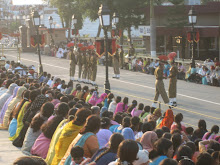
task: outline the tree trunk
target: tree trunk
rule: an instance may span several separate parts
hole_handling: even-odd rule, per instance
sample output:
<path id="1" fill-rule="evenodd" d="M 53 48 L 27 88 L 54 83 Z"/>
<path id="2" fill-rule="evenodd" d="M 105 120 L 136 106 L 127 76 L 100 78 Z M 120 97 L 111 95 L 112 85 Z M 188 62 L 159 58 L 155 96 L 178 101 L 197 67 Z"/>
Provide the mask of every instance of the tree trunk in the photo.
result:
<path id="1" fill-rule="evenodd" d="M 156 57 L 156 23 L 154 11 L 154 0 L 150 0 L 150 31 L 151 35 L 150 37 L 151 53 L 151 57 Z"/>
<path id="2" fill-rule="evenodd" d="M 122 33 L 120 39 L 120 45 L 123 45 L 124 43 L 124 30 L 122 28 Z"/>
<path id="3" fill-rule="evenodd" d="M 185 48 L 186 40 L 185 36 L 182 36 L 182 59 L 185 59 Z"/>
<path id="4" fill-rule="evenodd" d="M 101 31 L 101 25 L 99 23 L 97 35 L 96 37 L 100 37 Z"/>

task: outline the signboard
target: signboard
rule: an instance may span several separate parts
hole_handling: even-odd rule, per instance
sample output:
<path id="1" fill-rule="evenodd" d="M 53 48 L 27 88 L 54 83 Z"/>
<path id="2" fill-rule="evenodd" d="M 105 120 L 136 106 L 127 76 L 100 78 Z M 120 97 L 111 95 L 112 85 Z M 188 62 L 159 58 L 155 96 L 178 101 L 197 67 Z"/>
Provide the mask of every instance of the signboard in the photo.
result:
<path id="1" fill-rule="evenodd" d="M 139 26 L 138 29 L 140 35 L 143 36 L 150 36 L 150 26 Z"/>

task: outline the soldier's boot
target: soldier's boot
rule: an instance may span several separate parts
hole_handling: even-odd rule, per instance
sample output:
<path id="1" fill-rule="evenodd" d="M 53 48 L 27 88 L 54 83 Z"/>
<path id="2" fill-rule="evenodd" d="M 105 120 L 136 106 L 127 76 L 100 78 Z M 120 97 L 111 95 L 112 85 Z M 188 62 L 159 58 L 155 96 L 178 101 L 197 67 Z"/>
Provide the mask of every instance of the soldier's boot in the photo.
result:
<path id="1" fill-rule="evenodd" d="M 70 77 L 70 80 L 74 81 L 74 77 Z"/>
<path id="2" fill-rule="evenodd" d="M 120 79 L 120 74 L 116 75 L 116 78 L 119 79 Z"/>
<path id="3" fill-rule="evenodd" d="M 117 77 L 116 73 L 112 78 L 117 78 Z"/>
<path id="4" fill-rule="evenodd" d="M 177 105 L 177 103 L 176 98 L 173 98 L 173 106 L 176 107 Z"/>

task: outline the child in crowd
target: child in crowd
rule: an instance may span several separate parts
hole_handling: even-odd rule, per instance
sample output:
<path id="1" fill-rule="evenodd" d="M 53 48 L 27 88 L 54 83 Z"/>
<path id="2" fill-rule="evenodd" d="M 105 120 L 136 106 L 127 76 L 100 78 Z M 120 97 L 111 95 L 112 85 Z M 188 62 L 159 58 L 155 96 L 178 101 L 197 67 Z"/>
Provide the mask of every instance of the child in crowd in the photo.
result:
<path id="1" fill-rule="evenodd" d="M 84 156 L 83 158 L 84 152 L 83 148 L 79 146 L 76 146 L 71 149 L 71 154 L 72 160 L 71 165 L 78 165 L 83 161 L 85 160 Z"/>

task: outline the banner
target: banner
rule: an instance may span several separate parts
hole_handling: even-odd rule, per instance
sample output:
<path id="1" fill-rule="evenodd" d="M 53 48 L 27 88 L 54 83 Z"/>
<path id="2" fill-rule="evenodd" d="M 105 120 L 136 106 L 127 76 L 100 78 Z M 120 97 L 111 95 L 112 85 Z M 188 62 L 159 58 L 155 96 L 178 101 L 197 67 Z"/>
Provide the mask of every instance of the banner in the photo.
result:
<path id="1" fill-rule="evenodd" d="M 31 35 L 31 46 L 35 48 L 37 47 L 38 42 L 37 35 L 33 35 L 32 37 Z M 39 35 L 39 41 L 40 39 L 39 44 L 40 46 L 44 46 L 45 44 L 45 35 Z"/>
<path id="2" fill-rule="evenodd" d="M 150 26 L 139 26 L 138 29 L 140 37 L 141 36 L 150 36 Z"/>
<path id="3" fill-rule="evenodd" d="M 99 39 L 98 41 L 97 39 L 95 43 L 96 47 L 96 54 L 100 57 L 102 57 L 105 53 L 105 48 L 104 39 Z M 116 39 L 109 39 L 108 42 L 108 53 L 110 56 L 114 56 L 116 52 L 117 45 L 116 44 Z"/>
<path id="4" fill-rule="evenodd" d="M 192 43 L 194 40 L 197 44 L 198 43 L 200 39 L 200 35 L 199 32 L 188 32 L 187 34 L 187 38 L 188 42 Z M 195 34 L 195 38 L 194 36 Z M 193 35 L 193 33 L 194 33 L 194 34 Z"/>

